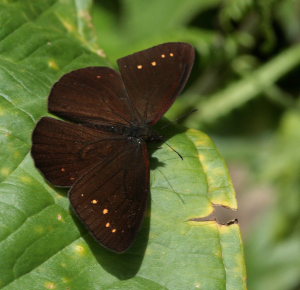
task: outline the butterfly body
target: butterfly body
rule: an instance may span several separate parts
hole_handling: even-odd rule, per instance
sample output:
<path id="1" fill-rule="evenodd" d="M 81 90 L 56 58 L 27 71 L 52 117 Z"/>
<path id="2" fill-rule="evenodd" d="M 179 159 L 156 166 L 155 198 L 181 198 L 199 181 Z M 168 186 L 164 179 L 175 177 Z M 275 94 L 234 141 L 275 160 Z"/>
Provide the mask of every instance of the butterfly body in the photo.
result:
<path id="1" fill-rule="evenodd" d="M 146 211 L 150 188 L 149 157 L 146 143 L 154 141 L 162 141 L 162 138 L 152 127 L 171 105 L 186 83 L 194 61 L 194 50 L 188 43 L 167 43 L 118 59 L 120 73 L 106 67 L 90 67 L 77 70 L 64 75 L 52 88 L 49 98 L 48 106 L 50 112 L 66 120 L 64 121 L 44 116 L 37 124 L 32 135 L 32 155 L 36 166 L 44 175 L 46 179 L 56 186 L 70 187 L 69 198 L 73 209 L 81 221 L 100 244 L 114 252 L 121 253 L 127 250 L 132 244 L 142 223 Z"/>
<path id="2" fill-rule="evenodd" d="M 120 126 L 92 126 L 93 128 L 98 129 L 109 132 L 115 133 L 118 135 L 122 135 L 134 138 L 141 139 L 147 142 L 148 141 L 162 141 L 163 137 L 150 126 L 146 124 L 144 125 L 139 125 L 141 126 L 135 125 L 130 126 L 132 127 Z M 90 125 L 85 125 L 88 126 Z"/>

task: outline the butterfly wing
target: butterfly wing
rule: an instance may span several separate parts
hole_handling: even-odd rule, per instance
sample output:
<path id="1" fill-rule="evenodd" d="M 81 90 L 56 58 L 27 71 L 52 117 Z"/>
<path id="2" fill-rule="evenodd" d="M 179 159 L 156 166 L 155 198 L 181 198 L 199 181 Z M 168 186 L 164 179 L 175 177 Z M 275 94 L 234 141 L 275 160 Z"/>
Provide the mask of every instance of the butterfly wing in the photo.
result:
<path id="1" fill-rule="evenodd" d="M 57 186 L 70 186 L 92 166 L 111 155 L 119 144 L 121 140 L 125 139 L 121 136 L 117 136 L 113 134 L 92 129 L 84 126 L 47 117 L 43 117 L 37 124 L 34 130 L 32 138 L 32 148 L 31 152 L 36 166 L 45 176 L 51 183 Z"/>
<path id="2" fill-rule="evenodd" d="M 82 123 L 87 123 L 97 125 L 113 125 L 120 124 L 128 126 L 135 121 L 134 112 L 129 100 L 119 73 L 107 67 L 89 67 L 73 71 L 63 76 L 53 87 L 50 94 L 48 104 L 50 112 L 66 119 Z"/>
<path id="3" fill-rule="evenodd" d="M 155 124 L 174 102 L 176 97 L 184 87 L 190 74 L 194 60 L 194 50 L 192 46 L 186 43 L 166 43 L 154 47 L 125 57 L 118 60 L 118 64 L 125 87 L 133 105 L 137 112 L 140 120 L 143 120 L 143 123 Z"/>
<path id="4" fill-rule="evenodd" d="M 142 222 L 146 208 L 149 191 L 149 163 L 146 145 L 143 141 L 128 139 L 111 157 L 106 159 L 93 168 L 73 185 L 70 191 L 69 196 L 72 205 L 76 213 L 95 238 L 105 247 L 116 252 L 123 252 L 128 249 L 133 242 Z"/>

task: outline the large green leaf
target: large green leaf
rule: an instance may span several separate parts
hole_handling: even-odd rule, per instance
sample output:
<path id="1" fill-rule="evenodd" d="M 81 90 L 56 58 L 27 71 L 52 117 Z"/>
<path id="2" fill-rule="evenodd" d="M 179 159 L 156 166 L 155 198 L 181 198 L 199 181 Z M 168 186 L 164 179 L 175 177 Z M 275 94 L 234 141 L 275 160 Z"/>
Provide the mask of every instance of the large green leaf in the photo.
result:
<path id="1" fill-rule="evenodd" d="M 151 205 L 143 227 L 134 246 L 126 254 L 118 255 L 105 250 L 93 240 L 70 210 L 66 191 L 56 189 L 46 182 L 34 166 L 30 155 L 31 133 L 37 120 L 47 113 L 47 97 L 54 82 L 67 71 L 91 65 L 108 65 L 107 61 L 101 57 L 102 51 L 95 45 L 88 10 L 90 2 L 77 0 L 1 1 L 0 6 L 0 70 L 1 80 L 0 89 L 1 178 L 0 189 L 0 238 L 1 242 L 0 285 L 3 289 L 214 289 L 245 289 L 245 273 L 241 241 L 238 225 L 222 226 L 213 221 L 202 222 L 196 219 L 209 215 L 213 210 L 213 203 L 236 209 L 234 191 L 224 162 L 210 138 L 202 132 L 169 126 L 163 133 L 168 137 L 168 144 L 183 155 L 183 160 L 165 144 L 161 149 L 152 148 L 153 154 L 151 160 Z"/>

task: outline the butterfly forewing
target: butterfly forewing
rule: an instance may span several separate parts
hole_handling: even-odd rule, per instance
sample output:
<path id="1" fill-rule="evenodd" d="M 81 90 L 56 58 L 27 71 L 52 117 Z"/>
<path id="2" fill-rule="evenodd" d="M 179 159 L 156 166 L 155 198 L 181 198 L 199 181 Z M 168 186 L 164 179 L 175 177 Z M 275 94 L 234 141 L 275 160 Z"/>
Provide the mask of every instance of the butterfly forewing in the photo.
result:
<path id="1" fill-rule="evenodd" d="M 43 117 L 37 124 L 33 133 L 32 140 L 33 144 L 31 152 L 36 165 L 50 182 L 58 186 L 70 186 L 82 175 L 98 162 L 105 159 L 114 152 L 117 141 L 125 137 L 106 132 L 92 129 L 78 124 L 70 123 L 47 117 Z"/>
<path id="2" fill-rule="evenodd" d="M 49 111 L 61 117 L 78 122 L 99 125 L 123 125 L 128 126 L 135 121 L 135 114 L 132 105 L 129 100 L 119 73 L 107 67 L 88 67 L 82 69 L 76 70 L 65 75 L 53 86 L 49 98 Z"/>
<path id="3" fill-rule="evenodd" d="M 125 57 L 118 60 L 119 69 L 128 94 L 137 112 L 140 119 L 145 123 L 155 124 L 168 109 L 175 100 L 176 96 L 180 93 L 186 83 L 193 65 L 194 59 L 194 50 L 191 45 L 184 43 L 166 43 L 154 47 Z"/>
<path id="4" fill-rule="evenodd" d="M 149 191 L 149 168 L 147 151 L 145 143 L 130 139 L 126 141 L 122 141 L 111 156 L 96 166 L 76 182 L 71 189 L 69 196 L 72 205 L 76 213 L 96 239 L 104 246 L 116 252 L 123 252 L 131 245 L 140 227 L 145 212 Z"/>

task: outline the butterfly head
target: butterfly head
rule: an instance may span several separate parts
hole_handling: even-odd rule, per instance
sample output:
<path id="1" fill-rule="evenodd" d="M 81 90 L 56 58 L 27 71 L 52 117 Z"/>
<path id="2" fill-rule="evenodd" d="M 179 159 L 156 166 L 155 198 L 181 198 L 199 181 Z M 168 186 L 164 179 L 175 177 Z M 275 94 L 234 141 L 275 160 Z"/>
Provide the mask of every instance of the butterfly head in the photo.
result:
<path id="1" fill-rule="evenodd" d="M 161 141 L 164 140 L 162 136 L 157 133 L 153 128 L 147 125 L 143 126 L 134 126 L 130 128 L 130 132 L 128 132 L 128 136 L 144 140 L 144 141 L 149 142 Z"/>

